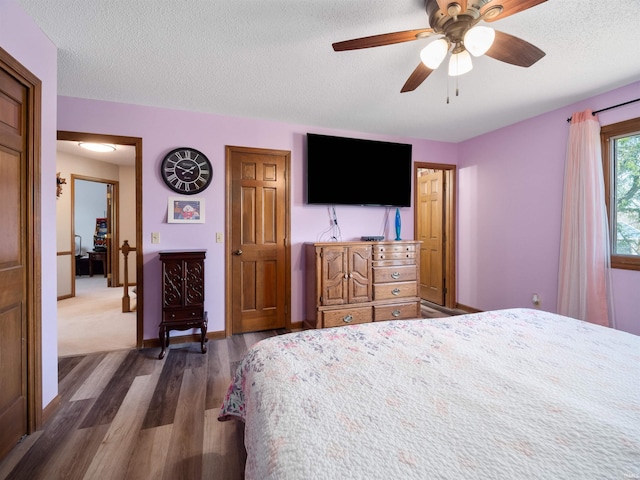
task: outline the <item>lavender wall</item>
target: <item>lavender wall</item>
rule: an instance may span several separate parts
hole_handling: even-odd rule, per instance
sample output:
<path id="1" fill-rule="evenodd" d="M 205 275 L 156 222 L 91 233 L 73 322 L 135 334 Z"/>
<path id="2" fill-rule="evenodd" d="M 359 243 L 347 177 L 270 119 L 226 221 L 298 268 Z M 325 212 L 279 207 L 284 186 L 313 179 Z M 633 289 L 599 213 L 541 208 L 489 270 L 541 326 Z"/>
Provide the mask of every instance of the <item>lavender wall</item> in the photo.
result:
<path id="1" fill-rule="evenodd" d="M 39 29 L 34 22 L 14 0 L 0 0 L 0 47 L 42 81 L 42 106 L 41 185 L 42 199 L 41 203 L 42 233 L 41 253 L 42 263 L 42 345 L 43 405 L 46 406 L 57 394 L 57 326 L 56 303 L 56 258 L 55 243 L 46 232 L 56 232 L 55 173 L 56 107 L 57 91 L 57 49 Z"/>
<path id="2" fill-rule="evenodd" d="M 566 120 L 574 112 L 590 109 L 596 110 L 640 97 L 640 82 L 638 82 L 461 143 L 458 155 L 459 178 L 458 259 L 458 301 L 462 304 L 485 310 L 531 305 L 532 293 L 538 293 L 542 300 L 542 310 L 556 311 L 562 193 L 565 153 L 569 127 Z M 613 273 L 613 293 L 617 328 L 640 335 L 640 272 L 615 269 Z M 599 114 L 601 126 L 640 116 L 640 102 Z"/>
<path id="3" fill-rule="evenodd" d="M 163 249 L 207 248 L 205 291 L 210 331 L 224 331 L 224 244 L 215 242 L 215 232 L 225 232 L 225 145 L 291 150 L 291 167 L 292 321 L 304 320 L 304 271 L 302 248 L 304 242 L 317 241 L 318 237 L 330 224 L 327 207 L 305 205 L 303 184 L 304 140 L 307 131 L 318 133 L 412 143 L 414 161 L 456 163 L 456 145 L 446 143 L 385 136 L 374 136 L 355 132 L 331 130 L 252 119 L 240 118 L 64 97 L 58 97 L 58 129 L 62 130 L 141 137 L 143 146 L 143 252 L 145 268 L 144 283 L 145 306 L 144 338 L 156 338 L 160 313 L 160 267 L 156 253 Z M 159 166 L 162 156 L 170 150 L 180 146 L 189 146 L 205 152 L 213 163 L 214 177 L 212 184 L 202 195 L 206 203 L 206 224 L 166 224 L 167 197 L 173 195 L 160 178 Z M 363 235 L 381 235 L 387 209 L 378 207 L 335 207 L 344 240 L 354 240 Z M 402 212 L 403 238 L 413 238 L 413 208 L 403 208 Z M 160 232 L 161 244 L 151 244 L 151 232 Z M 392 211 L 386 236 L 391 239 L 393 224 Z"/>

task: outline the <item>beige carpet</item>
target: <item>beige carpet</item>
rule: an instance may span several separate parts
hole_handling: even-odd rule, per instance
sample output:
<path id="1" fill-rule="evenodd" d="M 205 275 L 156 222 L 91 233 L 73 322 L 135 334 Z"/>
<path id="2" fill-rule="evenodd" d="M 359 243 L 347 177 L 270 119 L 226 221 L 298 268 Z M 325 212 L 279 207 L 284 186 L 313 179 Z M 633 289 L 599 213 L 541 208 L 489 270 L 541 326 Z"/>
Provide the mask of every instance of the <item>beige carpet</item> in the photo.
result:
<path id="1" fill-rule="evenodd" d="M 136 312 L 121 313 L 123 288 L 107 288 L 107 279 L 101 276 L 87 277 L 76 277 L 76 297 L 61 300 L 57 302 L 58 323 L 58 356 L 61 357 L 101 352 L 135 348 L 136 338 Z M 135 311 L 135 294 L 130 292 L 131 306 Z"/>

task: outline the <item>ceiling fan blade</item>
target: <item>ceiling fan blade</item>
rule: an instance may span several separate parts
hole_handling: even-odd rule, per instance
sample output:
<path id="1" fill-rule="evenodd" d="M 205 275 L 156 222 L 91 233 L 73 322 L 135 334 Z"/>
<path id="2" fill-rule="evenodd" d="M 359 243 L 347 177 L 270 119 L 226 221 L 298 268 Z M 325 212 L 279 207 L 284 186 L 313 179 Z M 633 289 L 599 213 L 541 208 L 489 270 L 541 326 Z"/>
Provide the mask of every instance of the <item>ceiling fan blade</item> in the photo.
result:
<path id="1" fill-rule="evenodd" d="M 437 5 L 438 3 L 439 8 L 444 14 L 448 15 L 448 6 L 453 4 L 457 4 L 460 8 L 460 12 L 463 13 L 467 10 L 467 0 L 437 0 Z"/>
<path id="2" fill-rule="evenodd" d="M 407 80 L 401 90 L 401 93 L 412 91 L 416 89 L 434 70 L 427 67 L 424 63 L 420 62 L 419 64 Z"/>
<path id="3" fill-rule="evenodd" d="M 387 45 L 411 41 L 428 36 L 433 33 L 433 29 L 428 28 L 419 29 L 383 34 L 349 40 L 338 42 L 332 44 L 334 51 L 340 51 L 360 49 Z"/>
<path id="4" fill-rule="evenodd" d="M 497 15 L 486 17 L 484 21 L 491 22 L 505 18 L 512 15 L 523 11 L 538 5 L 547 1 L 548 0 L 492 0 L 481 8 L 481 14 L 483 14 L 488 10 L 500 4 L 503 8 L 501 13 Z"/>
<path id="5" fill-rule="evenodd" d="M 497 60 L 519 66 L 528 67 L 532 65 L 545 56 L 545 53 L 537 47 L 517 37 L 496 30 L 494 43 L 486 53 L 486 55 Z"/>

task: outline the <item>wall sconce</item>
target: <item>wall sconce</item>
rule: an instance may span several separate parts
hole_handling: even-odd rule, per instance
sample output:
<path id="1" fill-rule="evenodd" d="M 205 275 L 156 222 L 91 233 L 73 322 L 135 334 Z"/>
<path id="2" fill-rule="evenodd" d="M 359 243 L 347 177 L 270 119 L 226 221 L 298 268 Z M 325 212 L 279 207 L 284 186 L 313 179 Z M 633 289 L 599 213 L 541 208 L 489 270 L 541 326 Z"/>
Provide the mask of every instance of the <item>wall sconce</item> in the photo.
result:
<path id="1" fill-rule="evenodd" d="M 60 177 L 60 172 L 56 172 L 56 187 L 57 185 L 56 192 L 56 197 L 59 198 L 62 193 L 62 185 L 66 183 L 66 179 Z"/>

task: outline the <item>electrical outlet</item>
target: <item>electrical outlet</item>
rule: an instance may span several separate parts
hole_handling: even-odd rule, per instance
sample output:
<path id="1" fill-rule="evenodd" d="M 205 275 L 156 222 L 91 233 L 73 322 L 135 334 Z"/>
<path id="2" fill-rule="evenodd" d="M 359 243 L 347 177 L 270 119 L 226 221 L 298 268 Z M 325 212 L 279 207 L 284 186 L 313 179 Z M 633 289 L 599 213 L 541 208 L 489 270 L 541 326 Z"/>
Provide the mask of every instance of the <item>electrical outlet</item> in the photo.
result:
<path id="1" fill-rule="evenodd" d="M 539 307 L 541 302 L 540 297 L 537 293 L 534 293 L 532 297 L 532 302 L 534 306 Z"/>
<path id="2" fill-rule="evenodd" d="M 221 232 L 216 232 L 216 242 L 218 243 L 222 243 L 223 241 L 223 233 Z"/>
<path id="3" fill-rule="evenodd" d="M 159 244 L 160 242 L 160 236 L 159 232 L 152 232 L 151 237 L 151 243 L 154 244 Z"/>

